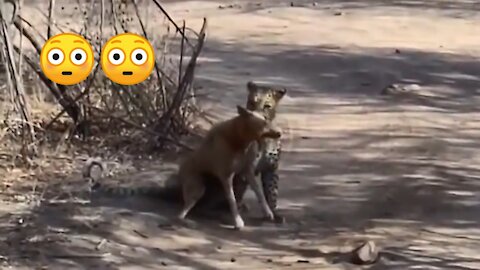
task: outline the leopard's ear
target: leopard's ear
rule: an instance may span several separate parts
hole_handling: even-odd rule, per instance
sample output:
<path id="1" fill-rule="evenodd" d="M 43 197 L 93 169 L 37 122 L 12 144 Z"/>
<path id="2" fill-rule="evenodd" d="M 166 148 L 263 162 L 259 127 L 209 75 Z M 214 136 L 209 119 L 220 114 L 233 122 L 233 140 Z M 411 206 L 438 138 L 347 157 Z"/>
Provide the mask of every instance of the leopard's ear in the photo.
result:
<path id="1" fill-rule="evenodd" d="M 278 88 L 280 89 L 275 89 L 275 99 L 278 101 L 282 99 L 285 95 L 287 93 L 287 89 L 285 88 Z"/>
<path id="2" fill-rule="evenodd" d="M 257 84 L 256 84 L 252 81 L 248 81 L 246 85 L 247 91 L 249 92 L 253 92 L 257 90 L 258 88 Z"/>

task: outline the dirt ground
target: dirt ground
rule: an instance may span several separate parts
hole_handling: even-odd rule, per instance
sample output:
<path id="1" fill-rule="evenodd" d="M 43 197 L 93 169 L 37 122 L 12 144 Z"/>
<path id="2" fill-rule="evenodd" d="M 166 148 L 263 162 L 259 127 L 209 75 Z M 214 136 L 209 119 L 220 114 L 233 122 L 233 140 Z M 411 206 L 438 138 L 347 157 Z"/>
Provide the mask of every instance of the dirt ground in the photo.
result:
<path id="1" fill-rule="evenodd" d="M 382 259 L 368 269 L 480 269 L 480 217 L 480 154 L 476 152 L 479 143 L 477 94 L 480 89 L 480 6 L 473 1 L 385 1 L 377 0 L 355 1 L 294 1 L 293 8 L 289 1 L 239 1 L 167 1 L 166 8 L 176 20 L 185 19 L 190 27 L 199 30 L 203 16 L 208 18 L 208 38 L 199 62 L 195 83 L 209 98 L 199 98 L 204 107 L 225 117 L 234 113 L 233 105 L 245 103 L 245 85 L 248 80 L 264 81 L 284 85 L 289 89 L 278 116 L 286 132 L 281 167 L 280 210 L 286 217 L 286 224 L 277 225 L 259 221 L 260 212 L 251 192 L 247 199 L 252 211 L 245 216 L 247 228 L 240 232 L 231 230 L 230 224 L 199 218 L 197 230 L 165 225 L 179 207 L 145 199 L 118 200 L 101 198 L 89 204 L 41 204 L 37 206 L 15 203 L 2 205 L 0 255 L 5 269 L 354 269 L 359 267 L 335 259 L 364 239 L 374 240 L 382 249 Z M 147 178 L 153 181 L 168 173 L 165 162 L 157 161 L 140 173 L 123 176 L 129 179 Z M 407 93 L 379 94 L 389 84 L 409 84 Z"/>

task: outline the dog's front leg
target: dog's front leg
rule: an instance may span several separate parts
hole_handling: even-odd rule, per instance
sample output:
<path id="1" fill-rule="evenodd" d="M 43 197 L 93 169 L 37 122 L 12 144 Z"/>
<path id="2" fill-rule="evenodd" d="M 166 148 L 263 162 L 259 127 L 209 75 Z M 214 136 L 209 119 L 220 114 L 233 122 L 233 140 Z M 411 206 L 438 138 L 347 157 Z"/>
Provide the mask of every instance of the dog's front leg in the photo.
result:
<path id="1" fill-rule="evenodd" d="M 244 222 L 242 218 L 239 213 L 238 208 L 233 189 L 233 181 L 234 173 L 232 173 L 223 179 L 222 178 L 222 182 L 225 192 L 225 194 L 229 204 L 231 213 L 234 220 L 235 225 L 235 229 L 241 230 L 244 226 Z"/>

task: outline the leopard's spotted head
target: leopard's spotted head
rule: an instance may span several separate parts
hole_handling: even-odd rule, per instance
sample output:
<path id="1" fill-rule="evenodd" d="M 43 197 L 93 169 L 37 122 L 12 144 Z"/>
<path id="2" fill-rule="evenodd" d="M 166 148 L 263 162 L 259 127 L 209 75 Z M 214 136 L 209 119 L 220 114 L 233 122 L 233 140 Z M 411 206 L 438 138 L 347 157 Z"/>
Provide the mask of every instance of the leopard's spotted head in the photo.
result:
<path id="1" fill-rule="evenodd" d="M 263 112 L 265 116 L 268 120 L 273 120 L 277 111 L 277 107 L 279 103 L 286 93 L 287 91 L 285 88 L 266 85 L 260 85 L 250 81 L 247 84 L 248 94 L 246 108 L 250 110 L 259 111 Z"/>

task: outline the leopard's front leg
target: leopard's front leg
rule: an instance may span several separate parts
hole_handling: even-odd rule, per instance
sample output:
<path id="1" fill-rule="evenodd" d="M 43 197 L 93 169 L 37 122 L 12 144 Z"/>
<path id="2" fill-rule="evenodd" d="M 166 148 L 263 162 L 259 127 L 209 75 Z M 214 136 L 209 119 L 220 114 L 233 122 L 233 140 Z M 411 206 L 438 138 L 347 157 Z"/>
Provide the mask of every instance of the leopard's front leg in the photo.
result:
<path id="1" fill-rule="evenodd" d="M 267 201 L 263 190 L 263 186 L 259 183 L 257 181 L 255 177 L 254 168 L 252 165 L 251 167 L 246 170 L 245 175 L 250 186 L 254 192 L 266 218 L 270 220 L 274 220 L 274 216 L 272 211 Z"/>

